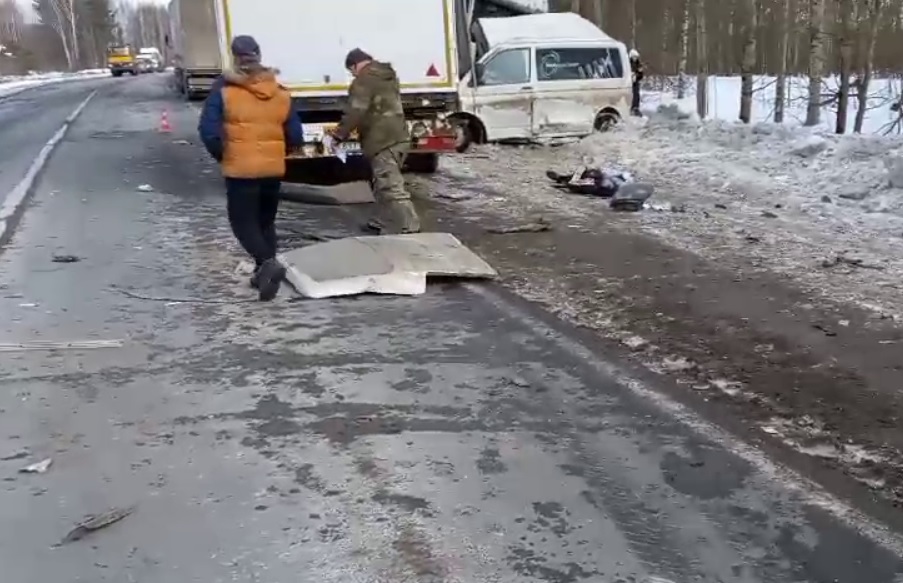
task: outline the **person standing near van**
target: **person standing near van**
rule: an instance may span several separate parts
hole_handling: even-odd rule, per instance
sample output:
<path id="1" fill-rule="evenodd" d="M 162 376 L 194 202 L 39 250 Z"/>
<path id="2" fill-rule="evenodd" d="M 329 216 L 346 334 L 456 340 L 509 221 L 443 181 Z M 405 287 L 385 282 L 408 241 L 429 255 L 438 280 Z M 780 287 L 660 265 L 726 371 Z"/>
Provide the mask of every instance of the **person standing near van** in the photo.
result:
<path id="1" fill-rule="evenodd" d="M 410 146 L 411 139 L 406 124 L 397 74 L 390 64 L 377 61 L 363 50 L 356 48 L 348 53 L 344 65 L 354 78 L 349 88 L 349 98 L 347 107 L 339 125 L 331 134 L 339 142 L 347 140 L 355 130 L 359 135 L 363 155 L 371 165 L 373 176 L 373 189 L 379 210 L 391 224 L 387 226 L 377 217 L 368 222 L 367 229 L 381 233 L 418 233 L 421 229 L 421 222 L 404 182 L 402 167 Z"/>
<path id="2" fill-rule="evenodd" d="M 629 53 L 629 58 L 632 75 L 632 92 L 631 115 L 637 116 L 641 116 L 640 107 L 640 84 L 644 77 L 644 68 L 640 58 L 639 52 L 635 49 L 631 49 Z"/>

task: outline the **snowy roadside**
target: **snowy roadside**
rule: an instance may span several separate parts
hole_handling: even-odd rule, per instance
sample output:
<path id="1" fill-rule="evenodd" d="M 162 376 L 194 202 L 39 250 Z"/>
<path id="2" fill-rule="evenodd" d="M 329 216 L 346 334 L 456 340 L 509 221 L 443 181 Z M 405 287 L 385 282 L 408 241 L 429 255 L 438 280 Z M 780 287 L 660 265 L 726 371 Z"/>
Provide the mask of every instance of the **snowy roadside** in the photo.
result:
<path id="1" fill-rule="evenodd" d="M 629 124 L 612 133 L 596 135 L 571 146 L 515 148 L 489 145 L 473 156 L 448 160 L 443 168 L 451 179 L 474 179 L 505 195 L 474 197 L 463 203 L 521 217 L 533 213 L 589 228 L 602 223 L 608 228 L 640 229 L 678 247 L 741 270 L 769 270 L 789 276 L 807 290 L 836 301 L 847 302 L 899 319 L 903 318 L 903 180 L 895 168 L 903 156 L 903 139 L 871 136 L 835 136 L 765 124 L 748 126 L 718 121 L 702 123 L 657 114 L 644 123 Z M 656 187 L 651 208 L 628 221 L 612 221 L 605 203 L 553 189 L 544 174 L 549 167 L 564 172 L 587 159 L 604 166 L 625 168 Z M 836 266 L 838 256 L 851 260 Z M 841 278 L 837 271 L 851 271 Z M 861 260 L 860 268 L 851 264 Z"/>
<path id="2" fill-rule="evenodd" d="M 110 74 L 106 69 L 93 69 L 69 73 L 58 72 L 35 74 L 23 76 L 8 76 L 4 77 L 0 76 L 0 97 L 7 97 L 30 88 L 62 82 L 91 78 Z"/>

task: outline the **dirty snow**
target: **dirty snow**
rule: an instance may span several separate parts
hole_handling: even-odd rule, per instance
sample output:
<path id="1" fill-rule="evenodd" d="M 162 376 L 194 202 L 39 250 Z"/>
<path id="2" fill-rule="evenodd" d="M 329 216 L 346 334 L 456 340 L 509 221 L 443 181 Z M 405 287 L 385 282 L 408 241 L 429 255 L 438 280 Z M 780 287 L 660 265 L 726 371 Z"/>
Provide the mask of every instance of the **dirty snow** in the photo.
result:
<path id="1" fill-rule="evenodd" d="M 524 218 L 539 214 L 579 228 L 636 228 L 739 270 L 768 270 L 788 275 L 809 291 L 898 318 L 903 311 L 903 172 L 903 137 L 870 135 L 835 136 L 825 129 L 759 122 L 748 126 L 724 119 L 701 122 L 666 107 L 642 120 L 631 120 L 613 132 L 594 135 L 573 145 L 520 147 L 488 146 L 462 157 L 450 157 L 444 162 L 445 178 L 453 185 L 473 178 L 490 189 L 455 204 Z M 577 163 L 586 162 L 629 169 L 641 181 L 652 183 L 656 189 L 649 209 L 627 220 L 612 221 L 606 203 L 555 190 L 543 173 L 549 168 L 569 172 Z M 883 111 L 877 107 L 870 112 L 867 125 L 881 128 Z M 791 102 L 787 118 L 798 116 L 806 104 Z M 732 95 L 719 85 L 718 95 Z M 716 109 L 728 112 L 728 103 Z"/>
<path id="2" fill-rule="evenodd" d="M 37 73 L 21 76 L 0 76 L 0 97 L 7 97 L 29 88 L 62 82 L 90 78 L 110 74 L 106 69 L 93 69 L 70 73 L 55 72 L 47 73 Z"/>

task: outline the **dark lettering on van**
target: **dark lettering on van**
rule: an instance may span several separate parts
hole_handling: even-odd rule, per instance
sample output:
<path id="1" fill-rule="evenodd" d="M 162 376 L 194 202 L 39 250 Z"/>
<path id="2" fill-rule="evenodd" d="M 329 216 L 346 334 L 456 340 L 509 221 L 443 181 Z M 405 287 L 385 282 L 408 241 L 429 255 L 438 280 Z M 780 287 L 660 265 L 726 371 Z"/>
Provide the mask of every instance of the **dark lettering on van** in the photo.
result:
<path id="1" fill-rule="evenodd" d="M 624 77 L 624 66 L 619 49 L 612 47 L 590 47 L 586 48 L 544 48 L 536 50 L 537 72 L 538 81 L 567 81 L 587 79 L 611 79 Z"/>

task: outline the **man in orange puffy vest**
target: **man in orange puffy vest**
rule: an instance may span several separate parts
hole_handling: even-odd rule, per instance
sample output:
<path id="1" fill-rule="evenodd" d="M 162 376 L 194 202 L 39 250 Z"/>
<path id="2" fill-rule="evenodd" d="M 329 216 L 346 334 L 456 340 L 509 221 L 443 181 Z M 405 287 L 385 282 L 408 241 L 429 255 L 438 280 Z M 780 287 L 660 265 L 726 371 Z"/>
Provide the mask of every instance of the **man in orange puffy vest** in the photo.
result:
<path id="1" fill-rule="evenodd" d="M 290 93 L 276 81 L 276 72 L 262 65 L 260 47 L 251 36 L 236 36 L 230 45 L 236 68 L 227 72 L 214 84 L 204 106 L 198 128 L 201 139 L 211 156 L 220 163 L 226 181 L 228 217 L 233 233 L 255 263 L 255 270 L 250 282 L 258 289 L 261 301 L 270 301 L 276 297 L 285 274 L 285 268 L 277 261 L 277 239 L 275 227 L 281 182 L 286 170 L 286 149 L 303 146 L 303 134 L 300 119 L 293 108 Z"/>

